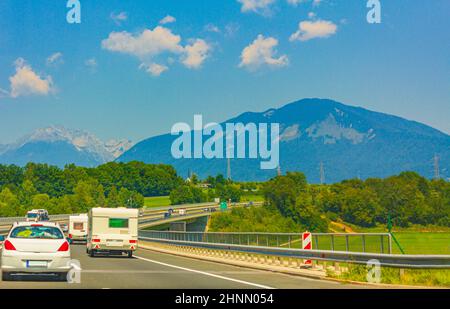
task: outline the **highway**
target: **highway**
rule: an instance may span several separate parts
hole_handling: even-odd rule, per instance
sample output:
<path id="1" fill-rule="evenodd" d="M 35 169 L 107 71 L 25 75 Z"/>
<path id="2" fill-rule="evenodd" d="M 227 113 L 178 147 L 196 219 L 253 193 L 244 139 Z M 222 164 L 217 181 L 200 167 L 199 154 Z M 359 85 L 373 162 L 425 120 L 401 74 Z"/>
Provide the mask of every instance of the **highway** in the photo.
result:
<path id="1" fill-rule="evenodd" d="M 141 249 L 137 250 L 134 258 L 130 259 L 125 257 L 88 257 L 85 252 L 85 244 L 72 244 L 71 249 L 72 259 L 78 259 L 81 265 L 81 280 L 79 284 L 62 282 L 43 276 L 20 276 L 18 281 L 6 282 L 0 281 L 0 289 L 9 288 L 60 289 L 189 289 L 268 289 L 272 288 L 297 289 L 361 288 L 361 286 L 307 278 L 263 271 L 243 268 L 159 253 L 153 251 Z"/>

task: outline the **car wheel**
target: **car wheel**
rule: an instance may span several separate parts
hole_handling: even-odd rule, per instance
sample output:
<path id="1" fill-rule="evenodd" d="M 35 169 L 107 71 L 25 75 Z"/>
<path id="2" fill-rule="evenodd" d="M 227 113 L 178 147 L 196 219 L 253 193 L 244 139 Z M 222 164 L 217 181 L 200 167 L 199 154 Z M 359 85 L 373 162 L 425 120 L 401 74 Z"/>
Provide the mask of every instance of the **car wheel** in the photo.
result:
<path id="1" fill-rule="evenodd" d="M 128 258 L 132 258 L 133 256 L 133 251 L 128 251 L 128 256 L 127 254 Z"/>
<path id="2" fill-rule="evenodd" d="M 92 257 L 96 256 L 95 255 L 95 250 L 90 250 L 89 252 L 89 256 Z"/>
<path id="3" fill-rule="evenodd" d="M 6 272 L 2 272 L 2 281 L 11 281 L 12 279 L 11 275 L 9 274 L 11 273 Z"/>

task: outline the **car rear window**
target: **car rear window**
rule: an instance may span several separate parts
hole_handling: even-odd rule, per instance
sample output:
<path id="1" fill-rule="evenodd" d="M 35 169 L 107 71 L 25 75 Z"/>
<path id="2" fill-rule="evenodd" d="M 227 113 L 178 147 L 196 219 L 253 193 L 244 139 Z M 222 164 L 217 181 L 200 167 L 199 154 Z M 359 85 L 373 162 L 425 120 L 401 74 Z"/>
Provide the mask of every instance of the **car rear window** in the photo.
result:
<path id="1" fill-rule="evenodd" d="M 36 213 L 28 213 L 27 216 L 29 218 L 35 218 L 39 215 Z"/>
<path id="2" fill-rule="evenodd" d="M 129 221 L 128 219 L 118 218 L 109 218 L 109 228 L 128 228 L 129 224 L 128 225 Z"/>
<path id="3" fill-rule="evenodd" d="M 20 226 L 13 229 L 9 237 L 11 238 L 30 239 L 62 239 L 65 237 L 62 233 L 59 228 L 48 226 Z"/>

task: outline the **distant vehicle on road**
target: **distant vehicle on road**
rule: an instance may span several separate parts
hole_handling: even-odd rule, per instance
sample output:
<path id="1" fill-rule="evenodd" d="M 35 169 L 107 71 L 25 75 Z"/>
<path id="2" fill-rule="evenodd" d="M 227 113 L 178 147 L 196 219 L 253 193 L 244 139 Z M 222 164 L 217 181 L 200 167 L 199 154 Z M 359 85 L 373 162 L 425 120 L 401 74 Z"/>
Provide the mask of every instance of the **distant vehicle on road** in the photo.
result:
<path id="1" fill-rule="evenodd" d="M 97 253 L 108 254 L 121 254 L 126 253 L 130 259 L 137 248 L 138 232 L 138 209 L 114 208 L 92 208 L 89 212 L 87 244 L 87 253 L 93 258 Z"/>
<path id="2" fill-rule="evenodd" d="M 164 213 L 164 219 L 169 219 L 171 216 L 171 212 L 168 212 Z"/>
<path id="3" fill-rule="evenodd" d="M 26 222 L 31 222 L 48 221 L 49 217 L 48 216 L 48 212 L 44 209 L 34 209 L 32 210 L 27 212 L 26 217 L 25 215 Z"/>
<path id="4" fill-rule="evenodd" d="M 210 212 L 215 212 L 218 210 L 214 207 L 212 207 L 208 210 L 210 210 Z"/>
<path id="5" fill-rule="evenodd" d="M 69 233 L 68 237 L 74 241 L 85 241 L 87 240 L 88 230 L 88 215 L 86 214 L 80 214 L 82 215 L 74 216 L 69 216 L 69 229 L 68 233 Z"/>
<path id="6" fill-rule="evenodd" d="M 41 217 L 39 213 L 36 211 L 31 210 L 33 211 L 28 211 L 25 217 L 26 222 L 36 222 L 41 221 L 40 218 Z"/>
<path id="7" fill-rule="evenodd" d="M 42 221 L 48 221 L 49 219 L 49 215 L 47 210 L 43 209 L 36 209 L 37 212 L 41 214 Z"/>
<path id="8" fill-rule="evenodd" d="M 70 269 L 70 246 L 68 240 L 65 239 L 63 232 L 57 223 L 49 222 L 41 222 L 37 223 L 31 222 L 19 222 L 14 224 L 7 236 L 0 236 L 0 241 L 4 239 L 3 247 L 1 257 L 2 280 L 7 281 L 13 279 L 12 274 L 22 273 L 31 274 L 37 274 L 48 273 L 53 274 L 65 280 Z"/>
<path id="9" fill-rule="evenodd" d="M 181 216 L 185 216 L 187 212 L 186 213 L 186 209 L 182 208 L 183 209 L 179 209 L 179 215 Z"/>
<path id="10" fill-rule="evenodd" d="M 69 229 L 69 228 L 68 224 L 64 223 L 61 223 L 59 224 L 63 232 L 64 233 L 68 233 Z"/>
<path id="11" fill-rule="evenodd" d="M 169 208 L 168 211 L 171 215 L 172 214 L 174 213 L 174 209 L 173 208 Z"/>

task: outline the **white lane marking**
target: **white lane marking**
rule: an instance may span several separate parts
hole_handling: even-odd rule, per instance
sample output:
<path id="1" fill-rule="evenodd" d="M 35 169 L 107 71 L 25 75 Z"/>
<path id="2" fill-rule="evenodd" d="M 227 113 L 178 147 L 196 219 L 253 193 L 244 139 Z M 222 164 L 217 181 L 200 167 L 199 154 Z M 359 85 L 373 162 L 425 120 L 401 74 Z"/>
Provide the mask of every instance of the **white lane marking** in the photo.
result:
<path id="1" fill-rule="evenodd" d="M 192 269 L 178 266 L 161 262 L 141 257 L 137 256 L 134 256 L 135 258 L 149 262 L 161 265 L 178 269 L 182 270 L 196 273 L 221 279 L 239 283 L 257 287 L 264 289 L 273 289 L 275 288 L 250 282 L 231 278 L 214 274 L 207 272 Z"/>

